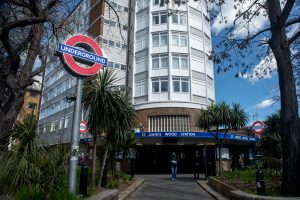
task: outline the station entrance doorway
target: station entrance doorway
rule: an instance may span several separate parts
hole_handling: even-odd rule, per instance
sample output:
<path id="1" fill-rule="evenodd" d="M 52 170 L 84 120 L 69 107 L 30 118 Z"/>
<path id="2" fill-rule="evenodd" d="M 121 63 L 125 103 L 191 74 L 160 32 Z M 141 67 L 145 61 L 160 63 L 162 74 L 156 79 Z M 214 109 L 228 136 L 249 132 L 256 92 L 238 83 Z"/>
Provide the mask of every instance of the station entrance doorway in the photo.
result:
<path id="1" fill-rule="evenodd" d="M 153 174 L 170 173 L 170 167 L 169 158 L 173 151 L 179 157 L 178 168 L 178 173 L 193 173 L 193 157 L 196 150 L 197 150 L 202 161 L 200 165 L 201 165 L 200 169 L 200 173 L 206 173 L 206 163 L 215 163 L 214 160 L 215 157 L 214 146 L 209 146 L 183 145 L 143 145 L 141 146 L 136 146 L 138 156 L 136 160 L 136 173 L 141 174 L 149 174 L 149 173 Z"/>

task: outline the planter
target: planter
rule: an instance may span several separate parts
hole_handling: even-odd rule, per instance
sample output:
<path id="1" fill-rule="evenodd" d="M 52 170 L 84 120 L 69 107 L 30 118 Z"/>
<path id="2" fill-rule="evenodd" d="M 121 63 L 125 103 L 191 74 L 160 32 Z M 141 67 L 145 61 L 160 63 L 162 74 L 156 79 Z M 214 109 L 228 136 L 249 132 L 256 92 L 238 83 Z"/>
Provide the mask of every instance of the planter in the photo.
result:
<path id="1" fill-rule="evenodd" d="M 280 197 L 266 196 L 251 194 L 241 191 L 219 180 L 213 177 L 209 177 L 208 182 L 209 186 L 210 186 L 218 192 L 222 194 L 224 196 L 231 200 L 299 200 L 299 197 Z"/>

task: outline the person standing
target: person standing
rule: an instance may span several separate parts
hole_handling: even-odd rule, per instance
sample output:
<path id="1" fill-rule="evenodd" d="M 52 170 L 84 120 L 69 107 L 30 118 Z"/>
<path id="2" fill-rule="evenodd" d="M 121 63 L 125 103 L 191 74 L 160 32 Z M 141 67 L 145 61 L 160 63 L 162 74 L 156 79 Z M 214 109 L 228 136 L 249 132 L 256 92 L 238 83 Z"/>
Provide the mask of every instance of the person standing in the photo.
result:
<path id="1" fill-rule="evenodd" d="M 198 151 L 196 151 L 193 157 L 193 163 L 194 173 L 194 177 L 195 179 L 199 179 L 200 167 L 201 160 L 199 155 Z"/>
<path id="2" fill-rule="evenodd" d="M 135 148 L 129 148 L 130 165 L 130 174 L 132 178 L 134 178 L 135 168 L 135 161 L 137 157 L 137 152 Z"/>
<path id="3" fill-rule="evenodd" d="M 172 180 L 176 180 L 177 170 L 177 165 L 179 161 L 179 159 L 177 155 L 176 156 L 175 152 L 172 152 L 171 157 L 170 155 L 169 159 L 171 166 Z"/>

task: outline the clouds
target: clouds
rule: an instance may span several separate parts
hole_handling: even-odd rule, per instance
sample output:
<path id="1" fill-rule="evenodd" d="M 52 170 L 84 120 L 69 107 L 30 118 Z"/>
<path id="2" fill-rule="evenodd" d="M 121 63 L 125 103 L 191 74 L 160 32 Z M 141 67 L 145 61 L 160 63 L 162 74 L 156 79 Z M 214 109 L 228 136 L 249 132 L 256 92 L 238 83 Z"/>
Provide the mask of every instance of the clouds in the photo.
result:
<path id="1" fill-rule="evenodd" d="M 230 27 L 233 26 L 235 20 L 238 13 L 240 12 L 240 13 L 248 9 L 251 5 L 253 3 L 252 0 L 245 1 L 244 3 L 237 3 L 237 1 L 232 0 L 228 0 L 221 8 L 221 13 L 220 11 L 212 24 L 212 31 L 217 35 L 222 31 L 224 31 L 226 27 Z M 261 29 L 268 24 L 268 20 L 264 15 L 263 17 L 263 12 L 260 12 L 252 18 L 251 22 L 247 24 L 245 19 L 242 17 L 236 21 L 236 25 L 232 33 L 234 37 L 241 37 L 245 36 L 250 32 L 251 35 Z M 253 6 L 250 10 L 253 14 L 256 10 L 258 6 Z M 212 9 L 216 10 L 216 6 L 215 5 Z M 227 21 L 227 23 L 223 22 Z M 235 7 L 236 9 L 233 8 Z"/>
<path id="2" fill-rule="evenodd" d="M 275 100 L 273 99 L 268 99 L 264 100 L 261 102 L 257 104 L 256 105 L 257 108 L 259 109 L 266 108 L 272 106 L 275 102 Z"/>
<path id="3" fill-rule="evenodd" d="M 275 59 L 272 53 L 268 56 L 267 56 L 264 58 L 253 68 L 252 72 L 243 74 L 241 73 L 240 72 L 239 77 L 247 79 L 253 84 L 262 79 L 271 79 L 272 77 L 272 72 L 277 71 L 277 64 Z"/>

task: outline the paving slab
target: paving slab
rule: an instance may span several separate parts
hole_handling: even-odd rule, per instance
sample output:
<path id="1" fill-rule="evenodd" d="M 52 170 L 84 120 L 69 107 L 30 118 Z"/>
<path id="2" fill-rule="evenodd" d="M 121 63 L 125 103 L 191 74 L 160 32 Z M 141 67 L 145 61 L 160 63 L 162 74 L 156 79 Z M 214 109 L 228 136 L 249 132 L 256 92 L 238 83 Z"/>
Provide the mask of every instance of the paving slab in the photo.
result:
<path id="1" fill-rule="evenodd" d="M 197 183 L 192 174 L 179 174 L 176 180 L 172 182 L 170 175 L 164 174 L 162 175 L 138 175 L 135 177 L 143 178 L 144 182 L 135 192 L 130 195 L 127 199 L 132 200 L 158 200 L 156 199 L 165 200 L 200 200 L 198 199 L 205 200 L 213 200 L 214 198 L 209 194 L 201 187 Z"/>

